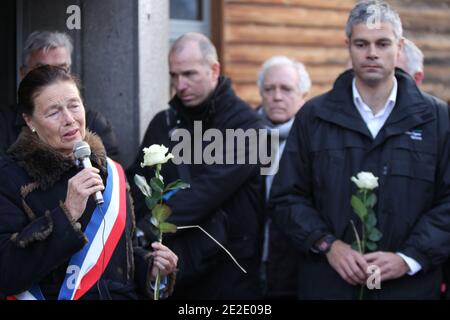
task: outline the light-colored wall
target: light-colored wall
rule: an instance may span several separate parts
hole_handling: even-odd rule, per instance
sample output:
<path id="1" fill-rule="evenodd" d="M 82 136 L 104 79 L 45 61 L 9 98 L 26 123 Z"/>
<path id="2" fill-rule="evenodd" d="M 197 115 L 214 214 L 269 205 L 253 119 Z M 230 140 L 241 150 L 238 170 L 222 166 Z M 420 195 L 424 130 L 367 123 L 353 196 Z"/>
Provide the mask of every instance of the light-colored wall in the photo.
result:
<path id="1" fill-rule="evenodd" d="M 141 140 L 150 121 L 157 112 L 166 108 L 169 98 L 169 86 L 167 57 L 169 49 L 169 1 L 165 0 L 139 0 L 138 14 L 139 32 L 139 97 L 140 115 L 139 119 L 140 131 L 140 140 Z"/>

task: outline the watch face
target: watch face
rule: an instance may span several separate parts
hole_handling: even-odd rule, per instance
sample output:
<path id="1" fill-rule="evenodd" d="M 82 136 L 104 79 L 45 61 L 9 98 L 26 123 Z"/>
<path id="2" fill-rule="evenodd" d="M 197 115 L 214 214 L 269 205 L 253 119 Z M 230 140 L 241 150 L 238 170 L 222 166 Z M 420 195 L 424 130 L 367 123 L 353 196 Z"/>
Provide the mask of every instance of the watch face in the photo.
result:
<path id="1" fill-rule="evenodd" d="M 329 247 L 329 243 L 325 240 L 324 240 L 320 242 L 318 248 L 319 251 L 323 252 L 327 251 Z"/>

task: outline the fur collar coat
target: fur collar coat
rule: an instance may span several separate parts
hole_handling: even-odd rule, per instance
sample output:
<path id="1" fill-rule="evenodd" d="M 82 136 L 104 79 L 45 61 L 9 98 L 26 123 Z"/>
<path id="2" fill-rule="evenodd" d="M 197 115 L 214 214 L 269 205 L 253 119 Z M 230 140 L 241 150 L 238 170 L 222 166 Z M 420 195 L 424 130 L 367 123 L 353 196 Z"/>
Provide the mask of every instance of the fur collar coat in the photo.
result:
<path id="1" fill-rule="evenodd" d="M 2 177 L 0 185 L 0 295 L 10 295 L 17 294 L 29 289 L 33 284 L 38 284 L 46 299 L 57 299 L 71 257 L 85 246 L 87 240 L 84 232 L 95 208 L 95 202 L 90 198 L 83 214 L 76 224 L 68 218 L 64 204 L 67 192 L 67 185 L 70 178 L 80 171 L 72 158 L 55 151 L 42 141 L 27 128 L 24 128 L 18 139 L 8 151 L 9 156 L 0 158 L 0 176 Z M 127 210 L 126 226 L 109 261 L 105 263 L 105 269 L 100 280 L 81 298 L 86 299 L 133 299 L 151 296 L 150 285 L 150 273 L 152 262 L 149 252 L 135 245 L 134 234 L 134 217 L 131 200 L 128 195 L 126 204 Z M 101 141 L 96 135 L 87 132 L 85 140 L 91 147 L 91 164 L 99 169 L 102 177 L 106 182 L 107 172 L 105 150 Z"/>

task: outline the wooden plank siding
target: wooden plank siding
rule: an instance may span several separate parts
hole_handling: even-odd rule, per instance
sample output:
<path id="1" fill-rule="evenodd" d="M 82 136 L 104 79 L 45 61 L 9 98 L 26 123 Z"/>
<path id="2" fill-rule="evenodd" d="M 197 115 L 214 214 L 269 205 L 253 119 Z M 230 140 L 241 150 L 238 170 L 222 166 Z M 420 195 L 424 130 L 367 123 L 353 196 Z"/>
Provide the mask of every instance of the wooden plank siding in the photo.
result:
<path id="1" fill-rule="evenodd" d="M 445 100 L 450 101 L 450 0 L 429 0 L 425 1 L 411 0 L 391 0 L 392 5 L 398 9 L 404 28 L 404 35 L 416 43 L 417 46 L 424 52 L 425 60 L 425 80 L 422 89 L 432 94 Z"/>
<path id="2" fill-rule="evenodd" d="M 344 70 L 348 57 L 344 30 L 348 15 L 357 0 L 222 0 L 223 23 L 220 47 L 224 74 L 232 78 L 237 93 L 254 107 L 261 103 L 255 79 L 262 62 L 274 55 L 285 55 L 304 62 L 313 82 L 312 96 L 322 93 L 330 89 L 336 77 Z M 403 22 L 406 36 L 412 40 L 425 52 L 426 78 L 423 89 L 444 99 L 450 100 L 450 0 L 432 0 L 428 1 L 410 0 L 391 0 L 390 2 L 399 12 Z"/>

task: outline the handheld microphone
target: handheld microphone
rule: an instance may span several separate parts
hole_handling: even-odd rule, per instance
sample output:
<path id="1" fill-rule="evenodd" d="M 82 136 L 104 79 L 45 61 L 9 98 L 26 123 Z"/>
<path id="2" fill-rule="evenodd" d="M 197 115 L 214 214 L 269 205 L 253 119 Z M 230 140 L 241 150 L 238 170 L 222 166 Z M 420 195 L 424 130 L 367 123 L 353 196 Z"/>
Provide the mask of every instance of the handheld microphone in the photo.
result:
<path id="1" fill-rule="evenodd" d="M 78 159 L 84 168 L 91 168 L 92 166 L 90 159 L 91 151 L 90 147 L 88 143 L 84 141 L 80 141 L 76 143 L 75 144 L 73 148 L 73 153 L 76 159 Z M 97 191 L 94 195 L 94 199 L 97 205 L 104 203 L 103 197 L 101 192 Z"/>

